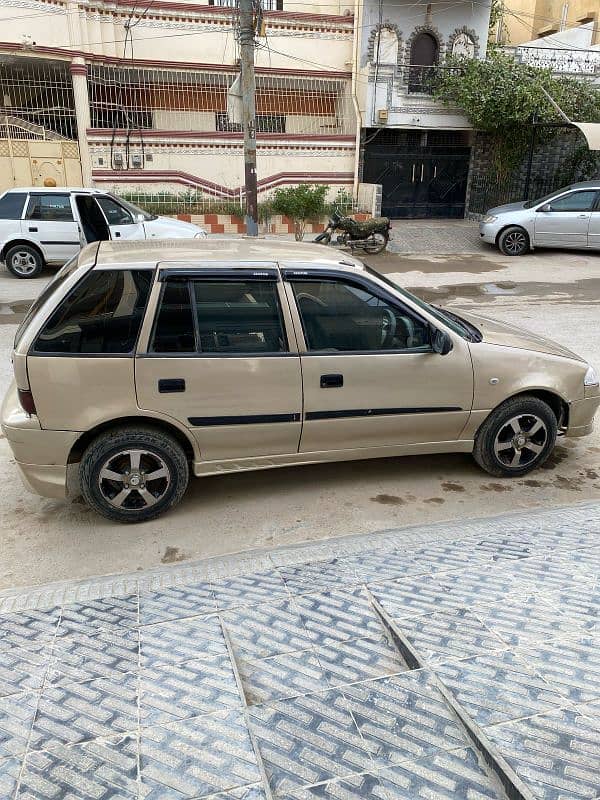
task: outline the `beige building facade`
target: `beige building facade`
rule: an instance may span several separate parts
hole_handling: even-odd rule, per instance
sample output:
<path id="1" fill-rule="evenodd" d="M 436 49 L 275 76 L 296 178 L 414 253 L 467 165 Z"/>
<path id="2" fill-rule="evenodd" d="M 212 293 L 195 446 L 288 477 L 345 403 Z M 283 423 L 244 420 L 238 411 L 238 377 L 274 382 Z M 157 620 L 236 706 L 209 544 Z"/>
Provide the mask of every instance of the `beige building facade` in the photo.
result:
<path id="1" fill-rule="evenodd" d="M 503 0 L 504 11 L 498 33 L 500 41 L 507 44 L 516 45 L 553 34 L 588 23 L 594 23 L 593 30 L 592 45 L 600 44 L 600 0 Z"/>

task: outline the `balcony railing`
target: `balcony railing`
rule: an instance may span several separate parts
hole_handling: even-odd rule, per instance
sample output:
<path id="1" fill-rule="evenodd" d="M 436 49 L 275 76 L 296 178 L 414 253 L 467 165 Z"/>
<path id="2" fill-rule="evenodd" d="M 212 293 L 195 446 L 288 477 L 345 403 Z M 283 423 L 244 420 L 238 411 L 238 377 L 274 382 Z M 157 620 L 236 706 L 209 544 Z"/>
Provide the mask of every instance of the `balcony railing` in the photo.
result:
<path id="1" fill-rule="evenodd" d="M 542 68 L 548 68 L 557 74 L 566 74 L 596 76 L 600 76 L 600 50 L 584 50 L 541 47 L 534 46 L 528 47 L 505 47 L 505 51 L 512 54 L 519 62 Z"/>

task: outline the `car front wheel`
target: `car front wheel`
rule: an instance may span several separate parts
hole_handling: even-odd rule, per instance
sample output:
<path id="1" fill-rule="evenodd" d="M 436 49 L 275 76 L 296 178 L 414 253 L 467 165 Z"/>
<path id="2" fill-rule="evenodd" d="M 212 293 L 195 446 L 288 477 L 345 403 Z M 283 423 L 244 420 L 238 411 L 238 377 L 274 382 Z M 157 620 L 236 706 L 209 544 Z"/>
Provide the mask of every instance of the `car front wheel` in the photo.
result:
<path id="1" fill-rule="evenodd" d="M 491 413 L 480 428 L 476 436 L 473 454 L 476 461 L 486 472 L 498 477 L 517 477 L 523 475 L 540 466 L 544 463 L 554 448 L 556 440 L 558 423 L 554 412 L 546 402 L 528 395 L 507 400 Z"/>
<path id="2" fill-rule="evenodd" d="M 23 244 L 11 247 L 6 253 L 5 262 L 8 270 L 17 278 L 33 278 L 38 276 L 42 271 L 44 266 L 44 262 L 42 257 L 38 250 L 31 246 Z"/>
<path id="3" fill-rule="evenodd" d="M 155 518 L 177 504 L 183 496 L 189 480 L 189 468 L 185 454 L 177 441 L 167 434 L 152 428 L 132 427 L 104 432 L 89 445 L 83 455 L 80 466 L 81 487 L 84 498 L 93 509 L 108 519 L 126 523 L 139 522 Z"/>
<path id="4" fill-rule="evenodd" d="M 526 231 L 522 228 L 518 226 L 511 226 L 502 232 L 498 240 L 498 244 L 499 248 L 504 255 L 511 256 L 520 256 L 529 252 L 530 246 L 529 237 Z"/>

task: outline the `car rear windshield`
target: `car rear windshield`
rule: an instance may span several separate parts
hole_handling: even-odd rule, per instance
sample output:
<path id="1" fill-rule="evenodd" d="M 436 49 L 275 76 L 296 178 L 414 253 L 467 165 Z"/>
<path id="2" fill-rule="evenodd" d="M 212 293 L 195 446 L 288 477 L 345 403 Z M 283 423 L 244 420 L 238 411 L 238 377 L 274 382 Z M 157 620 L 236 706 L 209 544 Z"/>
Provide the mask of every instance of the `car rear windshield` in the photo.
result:
<path id="1" fill-rule="evenodd" d="M 32 319 L 39 310 L 46 302 L 64 283 L 73 273 L 77 269 L 79 253 L 77 254 L 64 264 L 64 265 L 51 281 L 45 287 L 29 308 L 15 335 L 14 346 L 16 350 Z"/>
<path id="2" fill-rule="evenodd" d="M 33 345 L 32 353 L 68 355 L 133 354 L 149 295 L 153 272 L 149 270 L 120 270 L 92 270 L 80 281 L 62 301 L 43 327 Z"/>

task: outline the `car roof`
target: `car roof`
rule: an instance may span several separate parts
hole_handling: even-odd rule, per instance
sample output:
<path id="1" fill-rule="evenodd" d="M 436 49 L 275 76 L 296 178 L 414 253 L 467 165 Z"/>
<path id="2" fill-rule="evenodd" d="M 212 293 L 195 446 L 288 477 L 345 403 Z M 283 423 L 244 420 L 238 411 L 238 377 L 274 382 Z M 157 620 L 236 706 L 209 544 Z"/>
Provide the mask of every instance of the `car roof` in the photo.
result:
<path id="1" fill-rule="evenodd" d="M 588 188 L 600 190 L 600 180 L 596 179 L 596 180 L 581 181 L 569 185 L 564 189 L 584 188 Z"/>
<path id="2" fill-rule="evenodd" d="M 105 194 L 106 192 L 94 188 L 80 187 L 61 187 L 25 186 L 23 187 L 14 187 L 8 190 L 7 193 L 56 193 L 61 194 L 77 192 L 78 193 Z"/>
<path id="3" fill-rule="evenodd" d="M 99 244 L 96 262 L 97 267 L 139 266 L 153 267 L 160 263 L 161 268 L 181 268 L 182 264 L 188 266 L 210 263 L 215 266 L 234 266 L 256 268 L 257 262 L 263 265 L 270 263 L 301 263 L 305 268 L 318 267 L 365 269 L 363 263 L 352 256 L 325 245 L 284 240 L 246 237 L 232 239 L 209 237 L 201 239 L 188 239 L 133 240 L 121 242 L 104 241 Z"/>

